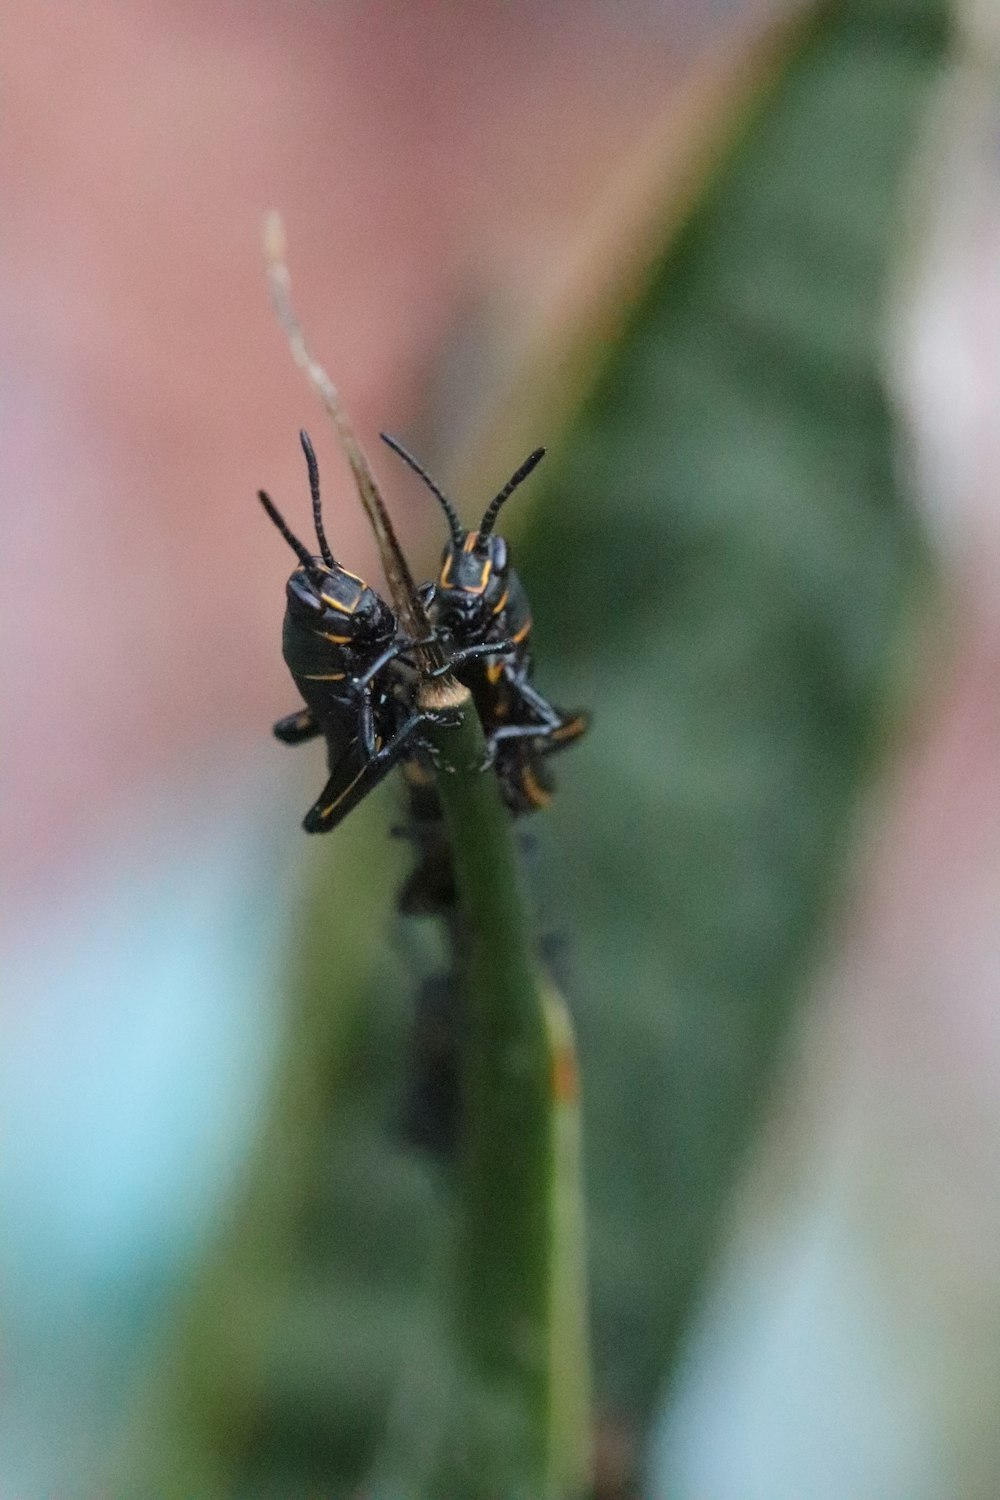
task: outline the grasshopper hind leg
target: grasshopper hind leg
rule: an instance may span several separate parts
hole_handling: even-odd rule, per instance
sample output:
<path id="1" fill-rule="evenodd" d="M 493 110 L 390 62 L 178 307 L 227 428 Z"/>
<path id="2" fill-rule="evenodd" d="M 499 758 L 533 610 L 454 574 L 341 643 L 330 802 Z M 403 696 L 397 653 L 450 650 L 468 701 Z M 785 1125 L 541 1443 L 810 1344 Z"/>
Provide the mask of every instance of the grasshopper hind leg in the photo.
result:
<path id="1" fill-rule="evenodd" d="M 323 792 L 304 817 L 303 826 L 307 833 L 322 833 L 333 829 L 377 786 L 400 760 L 416 732 L 429 716 L 414 711 L 387 743 L 381 744 L 373 756 L 366 753 L 359 740 L 355 740 L 347 752 L 334 766 Z"/>
<path id="2" fill-rule="evenodd" d="M 340 765 L 329 778 L 320 795 L 304 817 L 302 826 L 307 833 L 322 833 L 332 830 L 353 809 L 381 778 L 373 773 L 372 763 L 352 756 L 349 761 Z"/>

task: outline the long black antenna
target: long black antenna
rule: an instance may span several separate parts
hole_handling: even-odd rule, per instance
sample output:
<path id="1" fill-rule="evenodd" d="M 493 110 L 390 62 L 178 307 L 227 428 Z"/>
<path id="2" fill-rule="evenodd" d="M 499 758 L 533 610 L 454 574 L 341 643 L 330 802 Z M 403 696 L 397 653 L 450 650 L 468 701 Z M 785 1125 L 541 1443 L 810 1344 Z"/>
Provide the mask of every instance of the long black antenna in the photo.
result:
<path id="1" fill-rule="evenodd" d="M 337 566 L 327 541 L 322 519 L 318 467 L 314 450 L 309 437 L 305 430 L 301 430 L 299 435 L 302 448 L 306 458 L 312 502 L 314 523 L 321 554 L 325 562 L 331 569 Z"/>
<path id="2" fill-rule="evenodd" d="M 318 571 L 312 555 L 308 551 L 298 538 L 292 533 L 271 499 L 264 490 L 258 490 L 258 497 L 269 517 L 286 541 L 297 554 L 303 566 L 312 577 L 316 576 Z"/>
<path id="3" fill-rule="evenodd" d="M 379 436 L 424 482 L 439 501 L 447 517 L 454 544 L 460 548 L 465 534 L 455 508 L 435 482 L 409 452 L 395 438 L 383 432 Z"/>
<path id="4" fill-rule="evenodd" d="M 484 514 L 479 527 L 479 538 L 487 538 L 492 531 L 501 507 L 520 484 L 524 481 L 545 455 L 545 447 L 540 447 L 532 452 L 514 473 L 504 487 L 491 502 Z"/>

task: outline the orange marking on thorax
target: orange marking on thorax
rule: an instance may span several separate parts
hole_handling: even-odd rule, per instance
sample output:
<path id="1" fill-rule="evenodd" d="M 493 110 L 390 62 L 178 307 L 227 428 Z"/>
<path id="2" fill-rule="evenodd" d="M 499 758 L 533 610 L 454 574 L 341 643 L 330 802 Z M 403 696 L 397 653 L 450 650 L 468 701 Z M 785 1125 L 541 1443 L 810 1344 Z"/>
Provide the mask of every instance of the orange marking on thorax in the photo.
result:
<path id="1" fill-rule="evenodd" d="M 497 615 L 504 609 L 508 602 L 509 598 L 509 589 L 506 589 L 498 602 L 494 607 L 492 611 L 493 615 Z"/>
<path id="2" fill-rule="evenodd" d="M 511 639 L 514 644 L 519 644 L 525 639 L 530 632 L 532 627 L 532 619 L 529 617 L 525 624 L 521 628 Z"/>
<path id="3" fill-rule="evenodd" d="M 483 567 L 479 582 L 476 586 L 459 585 L 459 592 L 474 595 L 480 595 L 484 593 L 492 570 L 492 559 L 487 559 Z M 455 586 L 451 581 L 451 574 L 453 555 L 449 552 L 439 577 L 439 587 L 445 590 L 453 590 Z M 465 543 L 462 550 L 467 553 L 473 550 Z"/>
<path id="4" fill-rule="evenodd" d="M 358 585 L 358 591 L 352 603 L 347 605 L 325 593 L 320 592 L 320 597 L 327 606 L 337 612 L 349 615 L 354 614 L 367 587 L 364 581 L 356 575 L 351 574 L 345 569 L 340 569 L 341 576 L 351 579 Z M 326 570 L 329 577 L 329 570 Z"/>

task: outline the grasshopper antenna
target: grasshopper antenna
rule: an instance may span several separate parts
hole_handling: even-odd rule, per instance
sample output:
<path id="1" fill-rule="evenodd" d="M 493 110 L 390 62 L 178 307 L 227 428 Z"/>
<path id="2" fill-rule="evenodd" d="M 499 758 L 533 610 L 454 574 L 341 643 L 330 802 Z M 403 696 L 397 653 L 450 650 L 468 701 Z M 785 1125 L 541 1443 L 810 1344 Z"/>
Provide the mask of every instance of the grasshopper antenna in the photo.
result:
<path id="1" fill-rule="evenodd" d="M 413 456 L 395 438 L 383 432 L 379 436 L 423 481 L 439 501 L 446 515 L 454 544 L 460 548 L 464 538 L 464 532 L 455 508 L 439 487 Z"/>
<path id="2" fill-rule="evenodd" d="M 285 540 L 298 556 L 303 566 L 312 578 L 317 577 L 317 568 L 312 556 L 287 525 L 278 509 L 265 491 L 259 489 L 258 498 L 267 514 Z"/>
<path id="3" fill-rule="evenodd" d="M 322 520 L 318 465 L 311 441 L 305 430 L 301 430 L 299 435 L 302 448 L 306 459 L 312 503 L 314 523 L 321 554 L 325 563 L 333 570 L 337 565 L 328 544 Z"/>
<path id="4" fill-rule="evenodd" d="M 486 538 L 491 534 L 501 507 L 511 495 L 528 476 L 542 459 L 546 451 L 544 447 L 539 447 L 530 454 L 514 473 L 504 487 L 491 502 L 484 514 L 479 527 L 479 538 Z"/>

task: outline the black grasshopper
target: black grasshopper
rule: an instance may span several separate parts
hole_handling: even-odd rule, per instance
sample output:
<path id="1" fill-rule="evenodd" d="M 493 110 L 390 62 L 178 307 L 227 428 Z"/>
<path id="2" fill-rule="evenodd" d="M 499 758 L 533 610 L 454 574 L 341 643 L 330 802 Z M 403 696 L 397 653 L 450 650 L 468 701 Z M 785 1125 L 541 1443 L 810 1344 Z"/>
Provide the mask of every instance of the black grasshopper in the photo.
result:
<path id="1" fill-rule="evenodd" d="M 416 644 L 399 634 L 395 614 L 375 590 L 335 561 L 323 529 L 317 462 L 307 433 L 299 435 L 307 463 L 315 528 L 321 555 L 312 555 L 288 527 L 266 492 L 257 492 L 267 514 L 300 560 L 287 582 L 282 654 L 306 706 L 276 722 L 273 733 L 286 744 L 297 744 L 321 734 L 327 743 L 329 780 L 305 818 L 302 826 L 311 834 L 333 829 L 419 741 L 418 731 L 432 717 L 415 709 L 415 675 L 409 668 L 405 653 Z"/>
<path id="2" fill-rule="evenodd" d="M 442 505 L 452 535 L 444 550 L 437 582 L 424 588 L 431 624 L 445 652 L 448 666 L 470 690 L 486 734 L 489 764 L 495 767 L 508 806 L 518 815 L 544 806 L 551 800 L 553 784 L 546 766 L 547 756 L 574 743 L 587 731 L 589 715 L 581 711 L 568 713 L 552 705 L 534 686 L 530 640 L 532 621 L 527 596 L 515 571 L 509 564 L 507 543 L 493 532 L 501 507 L 544 457 L 544 448 L 534 450 L 489 504 L 476 530 L 464 530 L 452 504 L 421 466 L 394 438 L 382 433 L 383 440 L 417 473 Z"/>

